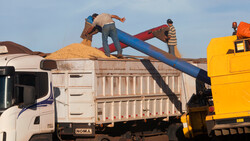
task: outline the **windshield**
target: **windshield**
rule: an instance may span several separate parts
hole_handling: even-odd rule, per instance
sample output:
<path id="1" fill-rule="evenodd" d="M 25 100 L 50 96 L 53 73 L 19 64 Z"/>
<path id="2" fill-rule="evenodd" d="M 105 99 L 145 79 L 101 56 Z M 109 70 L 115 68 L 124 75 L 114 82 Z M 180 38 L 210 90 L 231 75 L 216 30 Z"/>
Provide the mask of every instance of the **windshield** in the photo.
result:
<path id="1" fill-rule="evenodd" d="M 0 76 L 0 88 L 1 86 L 0 91 L 0 108 L 1 110 L 9 108 L 12 104 L 13 87 L 13 82 L 14 82 L 12 77 L 10 76 Z"/>

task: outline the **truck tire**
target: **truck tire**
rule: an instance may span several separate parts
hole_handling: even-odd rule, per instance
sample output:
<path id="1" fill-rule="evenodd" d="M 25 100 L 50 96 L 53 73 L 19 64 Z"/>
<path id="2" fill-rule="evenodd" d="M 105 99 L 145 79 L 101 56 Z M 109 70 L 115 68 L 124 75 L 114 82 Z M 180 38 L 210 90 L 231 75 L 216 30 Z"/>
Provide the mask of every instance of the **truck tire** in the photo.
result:
<path id="1" fill-rule="evenodd" d="M 96 137 L 96 141 L 110 141 L 109 137 L 106 135 L 99 135 Z"/>
<path id="2" fill-rule="evenodd" d="M 184 141 L 186 140 L 183 133 L 182 129 L 183 127 L 181 123 L 175 123 L 171 124 L 168 128 L 168 134 L 167 132 L 169 139 L 169 141 Z"/>
<path id="3" fill-rule="evenodd" d="M 111 141 L 107 138 L 104 138 L 99 141 Z"/>
<path id="4" fill-rule="evenodd" d="M 52 134 L 36 134 L 38 135 L 33 135 L 29 141 L 53 141 L 52 138 Z"/>

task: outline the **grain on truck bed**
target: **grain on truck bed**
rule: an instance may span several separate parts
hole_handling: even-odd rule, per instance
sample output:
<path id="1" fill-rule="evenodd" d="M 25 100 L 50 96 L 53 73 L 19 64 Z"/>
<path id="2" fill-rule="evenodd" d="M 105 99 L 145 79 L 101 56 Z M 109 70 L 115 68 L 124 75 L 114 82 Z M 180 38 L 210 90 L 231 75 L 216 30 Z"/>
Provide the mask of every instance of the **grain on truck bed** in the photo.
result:
<path id="1" fill-rule="evenodd" d="M 93 47 L 86 45 L 85 45 L 81 43 L 73 43 L 57 51 L 52 53 L 45 58 L 48 59 L 65 59 L 82 58 L 87 58 L 91 59 L 100 58 L 115 58 L 117 57 L 111 56 L 112 57 L 107 57 L 103 52 Z"/>

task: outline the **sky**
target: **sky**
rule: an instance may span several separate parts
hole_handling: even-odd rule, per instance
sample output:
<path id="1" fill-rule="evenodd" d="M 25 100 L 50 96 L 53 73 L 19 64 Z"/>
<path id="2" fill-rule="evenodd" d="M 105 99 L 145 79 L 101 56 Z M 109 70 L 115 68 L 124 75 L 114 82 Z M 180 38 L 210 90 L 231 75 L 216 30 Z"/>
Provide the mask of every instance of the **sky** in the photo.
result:
<path id="1" fill-rule="evenodd" d="M 130 35 L 134 35 L 149 29 L 165 24 L 167 19 L 172 18 L 177 34 L 178 49 L 184 58 L 206 58 L 206 49 L 211 39 L 214 38 L 233 35 L 232 22 L 236 21 L 238 24 L 242 21 L 250 23 L 250 0 L 211 0 L 207 1 L 203 0 L 0 0 L 0 41 L 12 41 L 27 47 L 32 50 L 48 53 L 54 52 L 64 47 L 73 43 L 80 43 L 82 40 L 80 36 L 84 27 L 85 18 L 94 13 L 107 13 L 127 18 L 125 22 L 116 21 L 116 27 Z M 156 38 L 145 41 L 163 50 L 168 51 L 167 45 Z M 97 33 L 93 38 L 92 46 L 98 48 L 102 46 L 101 33 Z M 123 54 L 141 56 L 146 55 L 137 51 L 130 47 L 123 49 Z M 108 43 L 112 43 L 111 38 Z"/>

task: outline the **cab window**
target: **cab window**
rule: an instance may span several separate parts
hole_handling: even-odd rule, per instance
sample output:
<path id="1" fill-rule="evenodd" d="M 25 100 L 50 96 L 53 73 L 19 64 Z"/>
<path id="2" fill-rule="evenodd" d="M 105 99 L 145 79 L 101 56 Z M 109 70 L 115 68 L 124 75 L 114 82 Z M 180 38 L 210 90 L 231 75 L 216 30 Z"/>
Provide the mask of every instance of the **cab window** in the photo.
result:
<path id="1" fill-rule="evenodd" d="M 15 77 L 15 85 L 18 86 L 22 85 L 33 86 L 35 89 L 35 95 L 36 99 L 38 99 L 47 95 L 48 91 L 48 74 L 45 72 L 16 72 Z M 16 90 L 17 103 L 22 103 L 23 101 L 23 91 L 19 89 Z"/>
<path id="2" fill-rule="evenodd" d="M 248 38 L 246 39 L 237 40 L 234 42 L 235 46 L 235 51 L 236 53 L 250 51 L 250 39 Z"/>

